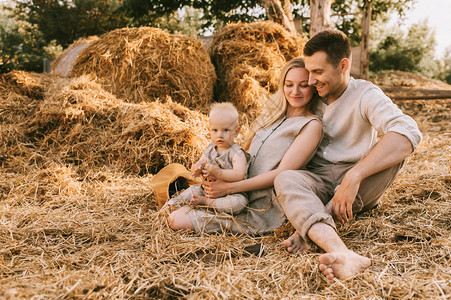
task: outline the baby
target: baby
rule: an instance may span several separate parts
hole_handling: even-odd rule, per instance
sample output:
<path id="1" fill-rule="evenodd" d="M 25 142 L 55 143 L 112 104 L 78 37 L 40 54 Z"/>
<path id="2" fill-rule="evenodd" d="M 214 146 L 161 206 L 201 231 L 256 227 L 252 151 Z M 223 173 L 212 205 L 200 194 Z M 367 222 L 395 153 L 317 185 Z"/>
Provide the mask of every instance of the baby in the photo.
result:
<path id="1" fill-rule="evenodd" d="M 209 116 L 209 129 L 212 143 L 210 143 L 202 155 L 199 161 L 194 164 L 191 169 L 193 177 L 203 176 L 204 180 L 218 179 L 230 182 L 235 181 L 243 180 L 247 170 L 247 166 L 250 155 L 234 142 L 240 130 L 238 113 L 234 106 L 230 103 L 216 103 L 212 105 Z M 220 212 L 224 212 L 232 214 L 236 214 L 242 211 L 248 203 L 247 197 L 243 194 L 232 194 L 219 198 L 210 198 L 206 197 L 201 185 L 193 185 L 174 198 L 170 199 L 166 204 L 173 208 L 178 207 L 188 204 L 193 205 L 202 205 L 213 208 Z"/>

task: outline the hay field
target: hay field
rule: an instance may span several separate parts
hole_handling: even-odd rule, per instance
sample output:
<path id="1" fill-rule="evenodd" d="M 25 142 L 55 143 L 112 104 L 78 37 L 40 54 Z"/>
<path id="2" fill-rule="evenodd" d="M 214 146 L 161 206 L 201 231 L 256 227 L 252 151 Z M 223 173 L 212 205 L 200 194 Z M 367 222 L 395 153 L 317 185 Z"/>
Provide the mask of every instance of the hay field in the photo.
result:
<path id="1" fill-rule="evenodd" d="M 164 212 L 158 211 L 149 183 L 155 171 L 170 162 L 182 162 L 188 166 L 197 159 L 208 140 L 195 137 L 205 132 L 206 116 L 170 100 L 137 103 L 119 98 L 107 91 L 91 76 L 67 78 L 16 71 L 0 76 L 0 299 L 173 299 L 341 299 L 345 298 L 376 299 L 451 299 L 451 127 L 451 100 L 397 102 L 401 108 L 416 119 L 424 135 L 424 140 L 408 162 L 394 184 L 385 194 L 378 208 L 360 215 L 350 223 L 338 228 L 346 244 L 357 252 L 372 257 L 373 265 L 363 273 L 350 279 L 329 285 L 318 269 L 317 259 L 322 250 L 315 248 L 305 254 L 289 254 L 280 243 L 291 234 L 291 227 L 287 226 L 263 237 L 174 233 L 165 223 Z M 264 250 L 260 255 L 248 254 L 243 248 L 261 242 Z"/>

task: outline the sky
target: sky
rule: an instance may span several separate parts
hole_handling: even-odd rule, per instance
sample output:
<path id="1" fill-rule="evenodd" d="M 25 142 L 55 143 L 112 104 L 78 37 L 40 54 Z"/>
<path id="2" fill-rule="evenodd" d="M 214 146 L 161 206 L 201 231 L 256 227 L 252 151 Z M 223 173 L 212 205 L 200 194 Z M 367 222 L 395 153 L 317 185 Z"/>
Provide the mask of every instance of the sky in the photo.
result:
<path id="1" fill-rule="evenodd" d="M 427 18 L 429 27 L 435 30 L 435 36 L 437 44 L 436 49 L 436 58 L 442 58 L 447 47 L 451 48 L 451 0 L 416 0 L 412 10 L 408 10 L 405 23 L 407 28 L 412 24 L 417 23 L 421 20 Z"/>

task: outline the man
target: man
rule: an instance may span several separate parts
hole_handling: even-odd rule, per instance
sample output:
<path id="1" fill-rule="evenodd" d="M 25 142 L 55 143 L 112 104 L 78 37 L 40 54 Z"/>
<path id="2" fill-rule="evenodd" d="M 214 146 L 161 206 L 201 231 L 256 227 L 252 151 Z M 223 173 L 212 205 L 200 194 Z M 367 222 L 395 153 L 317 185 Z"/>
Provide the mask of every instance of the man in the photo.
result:
<path id="1" fill-rule="evenodd" d="M 283 208 L 288 219 L 296 229 L 295 234 L 283 242 L 289 252 L 296 252 L 307 249 L 310 243 L 316 244 L 326 252 L 319 257 L 320 269 L 331 284 L 335 278 L 344 279 L 356 275 L 371 265 L 371 260 L 348 249 L 336 232 L 334 220 L 344 223 L 352 219 L 355 214 L 373 208 L 385 190 L 390 186 L 402 165 L 405 158 L 410 155 L 423 138 L 414 120 L 401 112 L 381 90 L 370 82 L 363 80 L 356 80 L 350 76 L 351 47 L 348 38 L 342 32 L 329 30 L 318 33 L 306 43 L 304 50 L 306 69 L 310 72 L 309 85 L 315 86 L 322 100 L 319 109 L 324 121 L 324 137 L 315 156 L 310 163 L 308 170 L 286 171 L 276 176 L 275 187 L 279 201 Z M 377 142 L 377 133 L 383 136 Z"/>

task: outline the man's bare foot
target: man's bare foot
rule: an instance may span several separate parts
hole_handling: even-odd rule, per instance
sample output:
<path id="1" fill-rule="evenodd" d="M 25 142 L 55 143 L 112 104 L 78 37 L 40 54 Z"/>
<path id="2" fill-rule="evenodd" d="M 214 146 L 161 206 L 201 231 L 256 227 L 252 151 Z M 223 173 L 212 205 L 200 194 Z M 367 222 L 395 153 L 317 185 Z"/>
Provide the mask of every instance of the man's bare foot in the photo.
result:
<path id="1" fill-rule="evenodd" d="M 328 279 L 329 283 L 333 283 L 335 278 L 342 280 L 351 277 L 360 273 L 371 265 L 371 260 L 368 258 L 360 255 L 350 250 L 342 252 L 334 252 L 322 254 L 319 258 L 320 265 L 319 267 L 326 277 Z"/>
<path id="2" fill-rule="evenodd" d="M 301 237 L 297 231 L 295 231 L 292 236 L 291 235 L 288 239 L 284 240 L 282 244 L 286 247 L 287 251 L 294 253 L 302 252 L 308 250 L 310 247 L 305 240 Z"/>
<path id="3" fill-rule="evenodd" d="M 207 202 L 208 197 L 197 195 L 192 195 L 191 202 L 190 200 L 190 205 L 205 205 Z"/>

